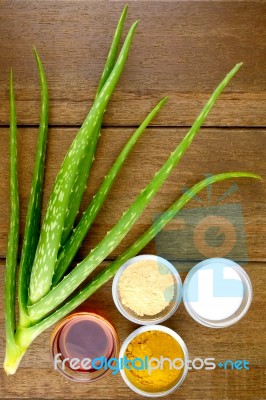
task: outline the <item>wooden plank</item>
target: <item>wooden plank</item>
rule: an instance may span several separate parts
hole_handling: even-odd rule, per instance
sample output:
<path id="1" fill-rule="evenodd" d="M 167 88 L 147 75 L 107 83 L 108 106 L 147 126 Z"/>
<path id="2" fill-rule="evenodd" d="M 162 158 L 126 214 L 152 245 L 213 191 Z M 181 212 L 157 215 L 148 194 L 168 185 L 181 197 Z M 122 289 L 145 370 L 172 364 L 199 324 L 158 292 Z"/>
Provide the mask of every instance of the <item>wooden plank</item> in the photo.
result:
<path id="1" fill-rule="evenodd" d="M 191 186 L 203 178 L 206 173 L 216 173 L 233 170 L 256 172 L 265 178 L 266 170 L 264 151 L 266 143 L 266 131 L 262 129 L 208 129 L 204 128 L 200 133 L 177 168 L 173 172 L 144 214 L 139 219 L 131 232 L 111 256 L 116 256 L 139 236 L 150 224 L 156 214 L 164 210 L 181 194 L 184 187 Z M 81 250 L 79 256 L 84 257 L 92 247 L 96 245 L 131 203 L 160 167 L 177 144 L 186 133 L 186 129 L 149 128 L 139 141 L 123 168 L 109 195 L 107 200 Z M 221 235 L 227 228 L 226 218 L 236 225 L 240 224 L 244 235 L 240 248 L 240 253 L 233 254 L 233 258 L 243 260 L 265 260 L 266 224 L 265 183 L 252 180 L 237 180 L 238 190 L 223 199 L 218 199 L 232 186 L 232 182 L 221 182 L 213 187 L 212 198 L 209 200 L 207 191 L 199 195 L 201 201 L 193 200 L 190 204 L 189 209 L 200 215 L 207 208 L 207 215 L 211 215 L 218 208 L 225 219 L 216 223 Z M 103 130 L 99 143 L 82 210 L 89 201 L 124 144 L 132 133 L 133 129 L 112 128 Z M 34 159 L 37 129 L 33 128 L 20 128 L 19 133 L 19 175 L 21 210 L 21 233 L 23 232 Z M 45 205 L 54 180 L 69 145 L 76 132 L 74 128 L 52 128 L 49 133 L 48 152 L 44 196 Z M 0 128 L 0 147 L 1 151 L 0 164 L 1 175 L 0 180 L 0 257 L 5 257 L 9 215 L 8 162 L 8 129 Z M 179 259 L 198 259 L 208 254 L 199 255 L 193 246 L 193 240 L 190 236 L 191 244 L 184 253 L 180 253 Z M 193 233 L 196 216 L 187 220 L 187 229 Z M 237 217 L 231 205 L 238 204 L 242 209 Z M 151 243 L 144 251 L 154 251 L 155 244 Z M 233 234 L 229 232 L 228 241 L 234 241 Z M 170 230 L 174 231 L 178 229 L 172 224 Z M 226 204 L 226 210 L 222 208 Z"/>
<path id="2" fill-rule="evenodd" d="M 180 388 L 165 399 L 200 400 L 204 389 L 204 399 L 209 400 L 217 399 L 236 400 L 261 400 L 265 399 L 263 372 L 266 366 L 265 354 L 263 350 L 266 345 L 264 313 L 265 307 L 266 263 L 249 263 L 245 268 L 251 279 L 254 291 L 254 298 L 248 314 L 234 326 L 228 328 L 216 330 L 201 326 L 192 320 L 181 304 L 175 315 L 163 324 L 177 331 L 188 346 L 190 359 L 199 358 L 214 357 L 217 363 L 229 359 L 245 359 L 250 362 L 250 370 L 229 370 L 225 371 L 218 368 L 212 371 L 201 370 L 189 372 L 186 379 Z M 13 400 L 25 398 L 60 399 L 79 399 L 84 397 L 94 399 L 110 399 L 114 398 L 131 399 L 133 395 L 131 391 L 123 382 L 120 376 L 110 376 L 106 379 L 92 384 L 82 385 L 67 380 L 54 371 L 49 354 L 49 339 L 52 329 L 49 329 L 38 337 L 22 361 L 21 365 L 15 376 L 6 376 L 1 368 L 0 372 L 1 378 L 0 399 L 12 398 Z M 137 326 L 123 318 L 114 306 L 111 294 L 111 283 L 104 286 L 80 307 L 79 310 L 96 311 L 109 318 L 116 328 L 122 342 Z M 2 273 L 0 284 L 0 299 L 2 305 L 3 299 L 3 286 L 4 278 Z M 0 341 L 1 362 L 4 356 L 4 342 Z M 3 313 L 1 313 L 0 328 L 0 334 L 3 338 Z M 0 268 L 4 268 L 3 261 Z M 186 277 L 182 273 L 182 278 Z"/>
<path id="3" fill-rule="evenodd" d="M 141 19 L 126 67 L 116 92 L 106 114 L 104 124 L 109 125 L 136 125 L 158 100 L 166 95 L 170 96 L 169 103 L 153 123 L 157 125 L 185 126 L 190 125 L 209 95 L 223 77 L 237 62 L 244 61 L 244 66 L 231 83 L 208 118 L 206 124 L 214 126 L 265 126 L 266 84 L 265 43 L 266 3 L 259 1 L 128 1 L 129 11 L 127 26 L 135 19 Z M 0 7 L 0 51 L 1 55 L 0 78 L 0 124 L 8 124 L 8 72 L 11 66 L 14 70 L 19 124 L 37 124 L 39 112 L 39 84 L 31 45 L 36 46 L 42 58 L 47 74 L 50 91 L 50 123 L 57 125 L 80 125 L 93 99 L 117 20 L 124 5 L 124 0 L 103 2 L 80 0 L 74 2 L 67 0 L 45 2 L 38 0 L 33 5 L 31 1 L 12 1 L 2 0 Z"/>

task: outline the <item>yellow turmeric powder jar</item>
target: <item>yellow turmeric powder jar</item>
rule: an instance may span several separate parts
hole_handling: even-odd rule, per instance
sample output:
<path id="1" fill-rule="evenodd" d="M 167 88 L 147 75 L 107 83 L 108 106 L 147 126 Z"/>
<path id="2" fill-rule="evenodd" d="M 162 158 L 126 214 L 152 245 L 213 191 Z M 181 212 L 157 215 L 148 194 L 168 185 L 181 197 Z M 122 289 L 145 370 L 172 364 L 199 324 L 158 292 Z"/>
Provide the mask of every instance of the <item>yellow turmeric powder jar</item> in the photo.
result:
<path id="1" fill-rule="evenodd" d="M 184 380 L 188 370 L 188 353 L 185 344 L 179 335 L 169 328 L 159 325 L 150 325 L 138 329 L 131 334 L 122 345 L 120 353 L 121 373 L 122 377 L 129 387 L 137 393 L 145 396 L 154 397 L 162 396 L 170 393 L 176 389 Z"/>

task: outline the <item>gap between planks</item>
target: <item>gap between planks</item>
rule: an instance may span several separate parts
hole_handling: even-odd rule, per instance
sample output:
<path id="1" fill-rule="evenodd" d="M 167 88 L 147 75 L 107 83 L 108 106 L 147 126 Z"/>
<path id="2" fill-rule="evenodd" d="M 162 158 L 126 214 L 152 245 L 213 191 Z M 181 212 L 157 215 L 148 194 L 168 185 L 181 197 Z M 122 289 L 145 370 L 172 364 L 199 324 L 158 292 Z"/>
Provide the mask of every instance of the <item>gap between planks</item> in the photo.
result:
<path id="1" fill-rule="evenodd" d="M 262 264 L 265 263 L 266 265 L 266 259 L 242 259 L 244 260 L 235 259 L 234 261 L 238 263 L 246 263 L 244 264 L 251 263 L 258 263 Z M 195 265 L 203 260 L 204 259 L 189 259 L 183 260 L 177 259 L 179 260 L 174 260 L 170 259 L 172 260 L 168 260 L 172 263 L 180 262 L 185 263 L 195 263 Z M 113 258 L 107 258 L 103 260 L 101 264 L 104 262 L 112 262 L 116 260 L 117 258 L 115 257 Z M 5 261 L 6 259 L 6 257 L 0 256 L 0 263 Z M 74 260 L 77 261 L 77 262 L 84 259 L 86 257 L 79 257 Z"/>
<path id="2" fill-rule="evenodd" d="M 224 129 L 237 130 L 251 130 L 249 129 L 259 130 L 266 129 L 266 125 L 250 126 L 233 126 L 221 125 L 223 126 L 209 125 L 207 126 L 203 125 L 202 128 L 210 130 L 211 129 L 219 129 L 226 130 Z M 191 128 L 192 125 L 153 125 L 151 124 L 145 128 L 148 129 L 172 129 L 187 128 Z M 108 125 L 103 124 L 101 128 L 109 129 L 107 128 L 118 129 L 128 129 L 132 128 L 136 129 L 139 128 L 139 125 L 118 125 L 106 124 Z M 66 124 L 62 125 L 58 124 L 49 124 L 49 128 L 79 128 L 83 125 L 82 124 Z M 37 128 L 40 126 L 37 124 L 18 124 L 16 128 L 23 128 L 27 129 L 32 128 Z M 0 128 L 9 128 L 9 124 L 0 124 Z"/>

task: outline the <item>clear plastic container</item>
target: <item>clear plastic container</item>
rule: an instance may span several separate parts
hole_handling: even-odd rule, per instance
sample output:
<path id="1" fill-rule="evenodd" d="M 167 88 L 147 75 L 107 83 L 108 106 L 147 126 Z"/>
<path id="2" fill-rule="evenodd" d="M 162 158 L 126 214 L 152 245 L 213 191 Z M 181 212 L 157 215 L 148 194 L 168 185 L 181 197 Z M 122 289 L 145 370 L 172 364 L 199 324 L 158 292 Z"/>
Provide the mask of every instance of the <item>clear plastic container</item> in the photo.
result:
<path id="1" fill-rule="evenodd" d="M 152 255 L 141 255 L 130 259 L 124 264 L 120 268 L 117 272 L 114 278 L 112 286 L 112 293 L 114 302 L 117 308 L 124 317 L 133 322 L 142 325 L 147 325 L 158 324 L 166 320 L 172 316 L 177 309 L 179 305 L 182 298 L 182 282 L 179 274 L 175 267 L 169 262 L 165 259 L 158 256 Z M 119 280 L 126 268 L 133 264 L 143 260 L 150 260 L 155 261 L 168 269 L 170 274 L 172 274 L 174 283 L 174 293 L 173 298 L 170 302 L 168 306 L 165 308 L 158 314 L 151 316 L 146 315 L 142 316 L 137 315 L 136 313 L 129 308 L 123 305 L 121 299 L 119 292 Z"/>
<path id="2" fill-rule="evenodd" d="M 233 261 L 223 258 L 210 258 L 199 263 L 192 268 L 185 279 L 183 287 L 183 300 L 186 309 L 193 319 L 202 325 L 213 328 L 223 328 L 234 324 L 242 318 L 247 312 L 250 306 L 252 299 L 252 285 L 248 275 L 242 267 Z"/>
<path id="3" fill-rule="evenodd" d="M 110 322 L 98 314 L 86 312 L 81 312 L 69 315 L 65 318 L 57 325 L 52 333 L 50 343 L 50 351 L 53 364 L 55 369 L 65 377 L 73 381 L 86 383 L 93 382 L 102 378 L 110 372 L 109 368 L 101 367 L 97 364 L 95 368 L 89 363 L 83 363 L 88 359 L 92 360 L 98 357 L 105 357 L 107 361 L 114 357 L 117 358 L 119 351 L 119 339 L 115 329 Z"/>
<path id="4" fill-rule="evenodd" d="M 149 326 L 143 326 L 137 329 L 129 335 L 122 345 L 120 350 L 119 359 L 123 358 L 126 352 L 128 346 L 135 337 L 144 332 L 151 331 L 160 331 L 168 334 L 174 338 L 177 341 L 181 348 L 183 353 L 183 361 L 184 365 L 180 376 L 177 381 L 173 383 L 173 386 L 163 391 L 159 391 L 155 392 L 145 391 L 134 385 L 132 381 L 128 378 L 124 370 L 124 369 L 119 370 L 124 381 L 128 386 L 132 390 L 136 393 L 144 396 L 152 398 L 161 397 L 165 396 L 175 391 L 183 382 L 187 374 L 188 370 L 188 365 L 189 357 L 187 348 L 184 342 L 180 336 L 176 332 L 169 328 L 161 325 L 151 325 Z"/>

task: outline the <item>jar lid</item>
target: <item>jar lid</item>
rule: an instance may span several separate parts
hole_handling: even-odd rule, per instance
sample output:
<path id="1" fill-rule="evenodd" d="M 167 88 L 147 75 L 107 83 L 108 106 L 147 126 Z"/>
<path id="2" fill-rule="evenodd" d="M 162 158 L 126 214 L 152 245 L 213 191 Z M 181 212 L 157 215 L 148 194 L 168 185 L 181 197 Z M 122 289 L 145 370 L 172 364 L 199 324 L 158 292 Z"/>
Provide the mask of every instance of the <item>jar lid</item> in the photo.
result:
<path id="1" fill-rule="evenodd" d="M 251 303 L 252 297 L 252 287 L 250 279 L 244 269 L 238 264 L 233 261 L 222 258 L 210 258 L 199 263 L 192 268 L 186 277 L 183 288 L 183 296 L 184 304 L 188 312 L 194 320 L 207 327 L 218 328 L 226 327 L 235 323 L 241 319 L 247 312 Z"/>

